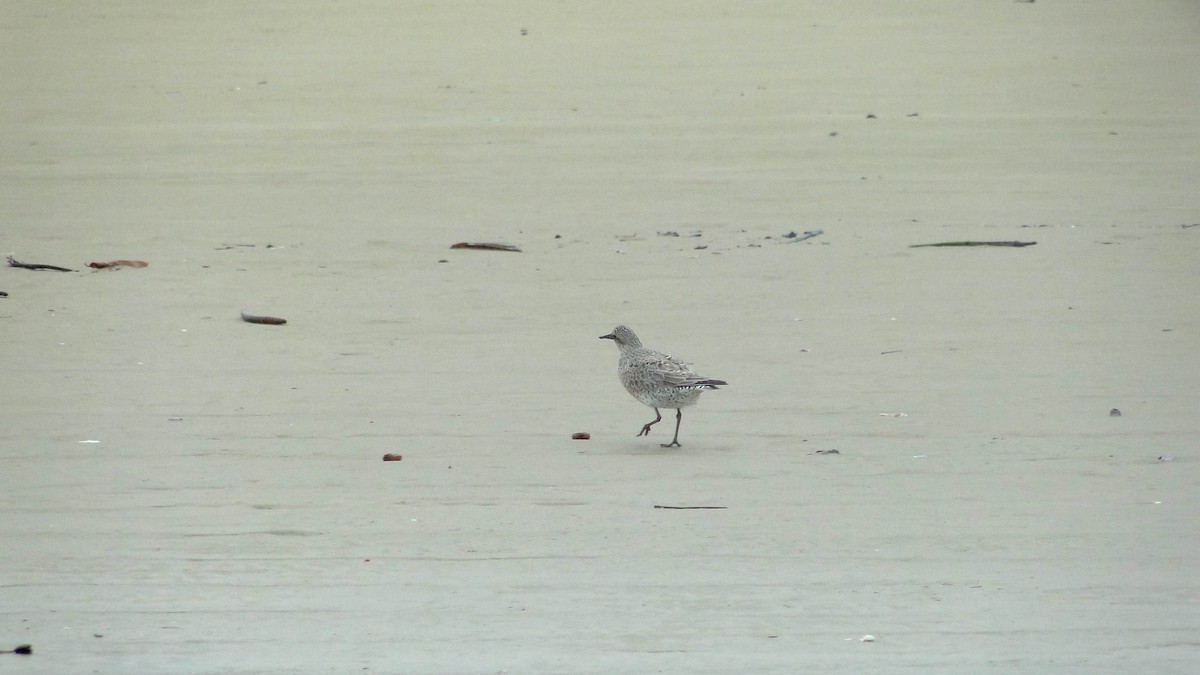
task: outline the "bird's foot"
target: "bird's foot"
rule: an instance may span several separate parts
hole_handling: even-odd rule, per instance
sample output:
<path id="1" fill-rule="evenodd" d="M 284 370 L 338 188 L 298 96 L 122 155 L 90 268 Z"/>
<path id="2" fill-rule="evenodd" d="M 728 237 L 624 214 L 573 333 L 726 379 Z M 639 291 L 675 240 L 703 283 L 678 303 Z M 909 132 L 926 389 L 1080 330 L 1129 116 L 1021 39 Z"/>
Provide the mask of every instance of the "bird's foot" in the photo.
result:
<path id="1" fill-rule="evenodd" d="M 681 447 L 680 443 L 676 440 L 668 444 L 661 444 L 660 443 L 661 447 L 667 448 L 674 447 Z"/>
<path id="2" fill-rule="evenodd" d="M 639 437 L 644 436 L 648 436 L 650 432 L 652 424 L 646 424 L 642 429 L 637 435 Z"/>

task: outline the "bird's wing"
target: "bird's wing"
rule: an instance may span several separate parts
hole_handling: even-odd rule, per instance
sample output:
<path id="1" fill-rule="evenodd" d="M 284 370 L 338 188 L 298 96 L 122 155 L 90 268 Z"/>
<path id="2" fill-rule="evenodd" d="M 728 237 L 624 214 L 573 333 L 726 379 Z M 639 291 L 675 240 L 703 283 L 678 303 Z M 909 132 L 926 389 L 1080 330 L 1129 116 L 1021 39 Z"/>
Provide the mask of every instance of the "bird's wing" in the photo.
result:
<path id="1" fill-rule="evenodd" d="M 674 387 L 688 387 L 714 383 L 712 381 L 697 374 L 686 364 L 666 354 L 656 354 L 650 361 L 652 366 L 651 371 L 660 378 L 663 384 Z"/>

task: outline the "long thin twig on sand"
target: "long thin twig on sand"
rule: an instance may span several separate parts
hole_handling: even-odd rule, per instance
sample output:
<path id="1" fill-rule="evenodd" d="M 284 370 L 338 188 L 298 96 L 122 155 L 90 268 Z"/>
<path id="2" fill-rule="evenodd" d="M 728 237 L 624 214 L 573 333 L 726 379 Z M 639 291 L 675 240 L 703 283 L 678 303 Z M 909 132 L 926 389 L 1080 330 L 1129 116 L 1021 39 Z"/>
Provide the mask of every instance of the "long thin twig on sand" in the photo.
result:
<path id="1" fill-rule="evenodd" d="M 7 262 L 10 267 L 14 267 L 33 270 L 49 270 L 67 272 L 73 272 L 75 270 L 58 266 L 45 264 L 36 264 L 22 263 L 15 260 L 13 256 L 7 256 Z"/>
<path id="2" fill-rule="evenodd" d="M 923 247 L 958 247 L 981 246 L 1012 247 L 1022 247 L 1034 245 L 1037 242 L 1007 241 L 955 241 L 951 242 L 945 242 L 911 245 L 910 248 Z"/>
<path id="3" fill-rule="evenodd" d="M 459 242 L 449 247 L 452 249 L 466 249 L 496 251 L 521 252 L 521 249 L 513 245 L 497 243 L 487 243 Z"/>

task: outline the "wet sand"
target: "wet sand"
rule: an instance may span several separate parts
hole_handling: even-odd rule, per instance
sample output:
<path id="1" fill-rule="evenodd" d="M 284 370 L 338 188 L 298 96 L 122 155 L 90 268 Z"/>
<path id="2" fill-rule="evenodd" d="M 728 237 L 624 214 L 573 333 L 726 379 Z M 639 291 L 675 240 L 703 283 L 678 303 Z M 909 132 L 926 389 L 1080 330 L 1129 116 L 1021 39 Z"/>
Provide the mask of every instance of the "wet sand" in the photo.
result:
<path id="1" fill-rule="evenodd" d="M 1200 654 L 1197 391 L 1200 144 L 1197 15 L 1189 3 L 662 3 L 589 9 L 575 4 L 359 4 L 333 12 L 322 3 L 18 5 L 0 26 L 0 119 L 0 211 L 5 255 L 80 270 L 67 273 L 0 268 L 0 342 L 4 355 L 0 415 L 0 650 L 29 642 L 33 656 L 0 655 L 0 670 L 31 673 L 472 672 L 1187 673 Z M 729 384 L 685 411 L 678 449 L 664 449 L 670 418 L 636 439 L 653 412 L 622 391 L 612 344 L 596 339 L 618 323 Z M 1031 247 L 909 247 L 914 244 L 967 240 L 1036 241 Z M 521 253 L 449 249 L 458 241 L 513 243 Z M 145 259 L 146 269 L 88 270 L 89 261 Z M 283 327 L 242 323 L 240 310 L 287 318 Z M 787 233 L 823 232 L 797 243 Z"/>

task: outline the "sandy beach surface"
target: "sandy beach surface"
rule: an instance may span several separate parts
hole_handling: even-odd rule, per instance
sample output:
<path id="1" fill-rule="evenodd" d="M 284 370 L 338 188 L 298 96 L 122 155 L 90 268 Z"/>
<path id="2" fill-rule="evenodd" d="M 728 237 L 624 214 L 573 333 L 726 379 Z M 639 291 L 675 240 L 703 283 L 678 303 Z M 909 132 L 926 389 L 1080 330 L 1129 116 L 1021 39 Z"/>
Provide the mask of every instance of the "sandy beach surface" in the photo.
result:
<path id="1" fill-rule="evenodd" d="M 1200 11 L 1194 2 L 976 2 L 332 3 L 8 2 L 0 26 L 0 253 L 74 272 L 0 268 L 0 650 L 31 644 L 33 655 L 0 654 L 0 673 L 1193 673 L 1200 656 L 1200 156 Z M 613 343 L 596 339 L 619 324 L 728 385 L 684 412 L 679 448 L 668 449 L 674 410 L 644 439 L 634 435 L 654 415 L 620 387 Z M 909 247 L 956 240 L 1037 242 L 1023 247 Z M 515 244 L 520 253 L 450 249 L 461 241 Z M 286 318 L 283 327 L 242 323 L 240 310 Z M 90 261 L 146 260 L 147 268 L 89 269 Z"/>

